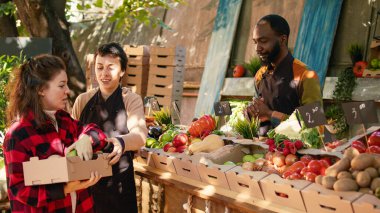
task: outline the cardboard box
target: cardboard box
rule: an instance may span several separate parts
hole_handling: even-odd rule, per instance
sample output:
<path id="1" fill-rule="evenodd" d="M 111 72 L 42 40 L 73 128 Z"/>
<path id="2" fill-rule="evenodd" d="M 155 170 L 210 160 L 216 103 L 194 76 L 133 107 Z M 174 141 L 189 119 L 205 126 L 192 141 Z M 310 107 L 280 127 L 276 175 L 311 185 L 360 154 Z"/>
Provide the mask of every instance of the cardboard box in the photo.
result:
<path id="1" fill-rule="evenodd" d="M 137 74 L 135 75 L 139 74 L 148 75 L 149 73 L 149 66 L 147 65 L 134 65 L 128 64 L 126 69 L 126 73 L 129 74 Z"/>
<path id="2" fill-rule="evenodd" d="M 125 45 L 123 48 L 126 53 L 128 56 L 131 55 L 150 56 L 150 51 L 149 46 L 145 45 L 137 45 L 139 46 L 133 45 Z"/>
<path id="3" fill-rule="evenodd" d="M 223 188 L 230 189 L 227 179 L 226 175 L 225 173 L 229 170 L 236 166 L 228 165 L 220 165 L 213 163 L 210 161 L 207 162 L 197 163 L 197 169 L 202 181 L 203 182 L 216 186 L 222 187 Z"/>
<path id="4" fill-rule="evenodd" d="M 332 190 L 327 189 L 322 186 L 318 184 L 313 183 L 301 191 L 306 208 L 307 212 L 314 213 L 323 213 L 336 212 L 353 213 L 352 202 L 358 198 L 362 195 L 362 193 L 356 192 L 339 192 Z"/>
<path id="5" fill-rule="evenodd" d="M 146 95 L 146 86 L 147 88 L 146 84 L 134 84 L 128 83 L 130 84 L 126 83 L 128 84 L 122 85 L 124 86 L 131 89 L 132 91 L 133 92 L 140 95 L 141 97 L 145 97 Z"/>
<path id="6" fill-rule="evenodd" d="M 160 65 L 173 66 L 184 66 L 185 64 L 185 58 L 184 56 L 168 55 L 151 55 L 150 58 L 150 64 Z"/>
<path id="7" fill-rule="evenodd" d="M 151 53 L 151 55 L 162 55 L 167 56 L 169 55 L 184 56 L 186 55 L 186 51 L 184 47 L 179 46 L 173 47 L 166 47 L 152 46 L 150 47 Z"/>
<path id="8" fill-rule="evenodd" d="M 176 173 L 176 170 L 173 161 L 175 159 L 174 154 L 169 154 L 161 149 L 158 149 L 156 152 L 152 153 L 152 157 L 156 168 L 173 173 Z"/>
<path id="9" fill-rule="evenodd" d="M 191 157 L 187 155 L 182 153 L 174 158 L 173 161 L 177 174 L 178 175 L 193 179 L 199 181 L 201 181 L 200 175 L 199 175 L 196 164 Z"/>
<path id="10" fill-rule="evenodd" d="M 265 177 L 269 175 L 268 173 L 259 171 L 248 171 L 239 166 L 237 166 L 226 172 L 227 179 L 231 190 L 236 192 L 248 194 L 252 197 L 253 197 L 264 200 L 264 197 L 260 187 L 259 181 Z"/>
<path id="11" fill-rule="evenodd" d="M 38 157 L 32 157 L 28 162 L 23 162 L 24 180 L 26 186 L 59 183 L 80 180 L 85 180 L 90 178 L 91 172 L 96 171 L 104 177 L 112 176 L 112 167 L 108 164 L 109 160 L 106 159 L 107 154 L 99 154 L 97 159 L 85 161 L 81 160 L 78 156 L 70 157 L 51 157 L 47 159 L 39 160 Z"/>
<path id="12" fill-rule="evenodd" d="M 366 194 L 362 194 L 362 196 L 351 204 L 355 213 L 380 213 L 380 199 L 374 196 L 375 195 Z"/>
<path id="13" fill-rule="evenodd" d="M 155 166 L 154 162 L 152 158 L 152 153 L 156 150 L 151 148 L 142 147 L 138 152 L 138 154 L 136 158 L 136 161 L 142 164 L 147 165 L 151 167 L 155 167 Z"/>
<path id="14" fill-rule="evenodd" d="M 306 211 L 301 192 L 300 191 L 312 183 L 305 180 L 286 180 L 275 174 L 272 174 L 260 180 L 260 184 L 265 200 L 271 202 L 281 205 L 296 209 L 302 211 Z"/>

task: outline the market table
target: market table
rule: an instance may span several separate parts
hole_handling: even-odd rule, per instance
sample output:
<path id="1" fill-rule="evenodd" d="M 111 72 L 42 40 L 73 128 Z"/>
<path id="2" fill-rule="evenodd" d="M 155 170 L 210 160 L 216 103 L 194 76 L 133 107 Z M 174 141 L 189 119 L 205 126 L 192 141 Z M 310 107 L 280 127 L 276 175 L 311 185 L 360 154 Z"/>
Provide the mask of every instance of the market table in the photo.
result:
<path id="1" fill-rule="evenodd" d="M 220 187 L 214 186 L 172 173 L 161 170 L 139 163 L 135 161 L 134 163 L 136 175 L 156 182 L 163 185 L 163 187 L 175 188 L 174 192 L 179 192 L 178 197 L 185 194 L 191 197 L 199 198 L 205 200 L 206 204 L 209 200 L 220 207 L 222 206 L 225 210 L 224 212 L 247 212 L 251 213 L 256 212 L 262 212 L 267 213 L 272 212 L 297 213 L 302 211 L 279 205 L 263 200 L 256 199 L 243 194 L 240 194 Z M 177 211 L 179 206 L 182 208 L 183 203 L 171 203 L 170 199 L 165 201 L 165 212 L 171 212 L 168 206 L 177 206 Z M 183 212 L 187 212 L 184 209 Z M 171 193 L 167 192 L 164 193 Z"/>

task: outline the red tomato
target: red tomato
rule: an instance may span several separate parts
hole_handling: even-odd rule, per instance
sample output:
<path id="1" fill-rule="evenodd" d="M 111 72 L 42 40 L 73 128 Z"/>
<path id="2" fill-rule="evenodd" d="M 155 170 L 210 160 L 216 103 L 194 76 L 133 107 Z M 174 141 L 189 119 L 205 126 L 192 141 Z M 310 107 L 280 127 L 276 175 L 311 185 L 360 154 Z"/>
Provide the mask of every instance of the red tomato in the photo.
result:
<path id="1" fill-rule="evenodd" d="M 282 174 L 282 178 L 287 179 L 288 177 L 289 176 L 294 172 L 290 171 L 286 171 Z"/>
<path id="2" fill-rule="evenodd" d="M 320 161 L 318 160 L 313 160 L 309 162 L 308 167 L 310 170 L 310 172 L 312 172 L 316 174 L 319 174 L 322 167 L 322 165 Z"/>
<path id="3" fill-rule="evenodd" d="M 327 168 L 332 165 L 331 160 L 329 157 L 324 157 L 320 159 L 319 162 L 321 163 L 322 167 L 326 167 Z"/>
<path id="4" fill-rule="evenodd" d="M 307 180 L 311 182 L 315 182 L 315 180 L 316 176 L 318 175 L 312 172 L 307 172 L 304 176 L 306 180 Z"/>
<path id="5" fill-rule="evenodd" d="M 371 146 L 367 148 L 366 152 L 369 153 L 373 153 L 380 154 L 380 146 L 374 146 L 376 145 L 372 146 Z"/>
<path id="6" fill-rule="evenodd" d="M 242 77 L 244 75 L 245 71 L 244 66 L 242 65 L 236 65 L 233 71 L 233 77 Z"/>
<path id="7" fill-rule="evenodd" d="M 290 171 L 294 173 L 300 173 L 302 169 L 306 167 L 306 164 L 305 163 L 301 161 L 298 161 L 296 162 L 289 167 L 287 171 Z"/>
<path id="8" fill-rule="evenodd" d="M 304 167 L 300 172 L 301 175 L 304 175 L 308 172 L 310 172 L 310 169 L 308 167 Z"/>
<path id="9" fill-rule="evenodd" d="M 361 153 L 364 153 L 366 151 L 366 147 L 363 142 L 356 140 L 357 141 L 353 141 L 351 145 L 351 147 L 352 147 L 358 150 L 360 154 Z"/>
<path id="10" fill-rule="evenodd" d="M 380 131 L 376 131 L 375 133 L 374 131 L 368 139 L 368 145 L 371 146 L 380 146 Z"/>
<path id="11" fill-rule="evenodd" d="M 325 174 L 325 172 L 328 167 L 321 167 L 319 174 L 324 176 Z"/>
<path id="12" fill-rule="evenodd" d="M 288 179 L 293 180 L 298 180 L 302 179 L 302 175 L 296 172 L 292 173 L 292 174 L 288 176 Z"/>
<path id="13" fill-rule="evenodd" d="M 306 164 L 304 165 L 308 165 L 310 161 L 314 159 L 311 155 L 305 155 L 301 157 L 300 160 Z"/>

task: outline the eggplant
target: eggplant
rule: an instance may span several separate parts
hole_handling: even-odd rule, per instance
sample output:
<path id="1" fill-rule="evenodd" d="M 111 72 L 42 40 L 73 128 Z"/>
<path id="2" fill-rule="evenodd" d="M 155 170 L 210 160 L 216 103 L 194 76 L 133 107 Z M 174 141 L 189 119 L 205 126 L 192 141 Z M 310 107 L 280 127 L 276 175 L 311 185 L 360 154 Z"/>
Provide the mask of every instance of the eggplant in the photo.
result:
<path id="1" fill-rule="evenodd" d="M 151 126 L 150 128 L 149 126 L 148 136 L 153 138 L 158 139 L 159 137 L 162 133 L 162 128 L 159 126 Z"/>

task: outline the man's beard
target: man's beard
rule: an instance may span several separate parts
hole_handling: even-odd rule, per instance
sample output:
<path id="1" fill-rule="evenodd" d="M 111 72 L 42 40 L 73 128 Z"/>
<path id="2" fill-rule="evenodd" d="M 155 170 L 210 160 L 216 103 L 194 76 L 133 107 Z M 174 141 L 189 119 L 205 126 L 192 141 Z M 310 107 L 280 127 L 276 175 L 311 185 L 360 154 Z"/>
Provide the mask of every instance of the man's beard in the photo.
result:
<path id="1" fill-rule="evenodd" d="M 280 52 L 280 45 L 279 41 L 277 41 L 274 46 L 272 51 L 268 54 L 267 58 L 264 60 L 260 58 L 261 63 L 264 67 L 265 66 L 271 65 L 272 61 L 273 63 L 274 61 L 278 56 Z"/>

